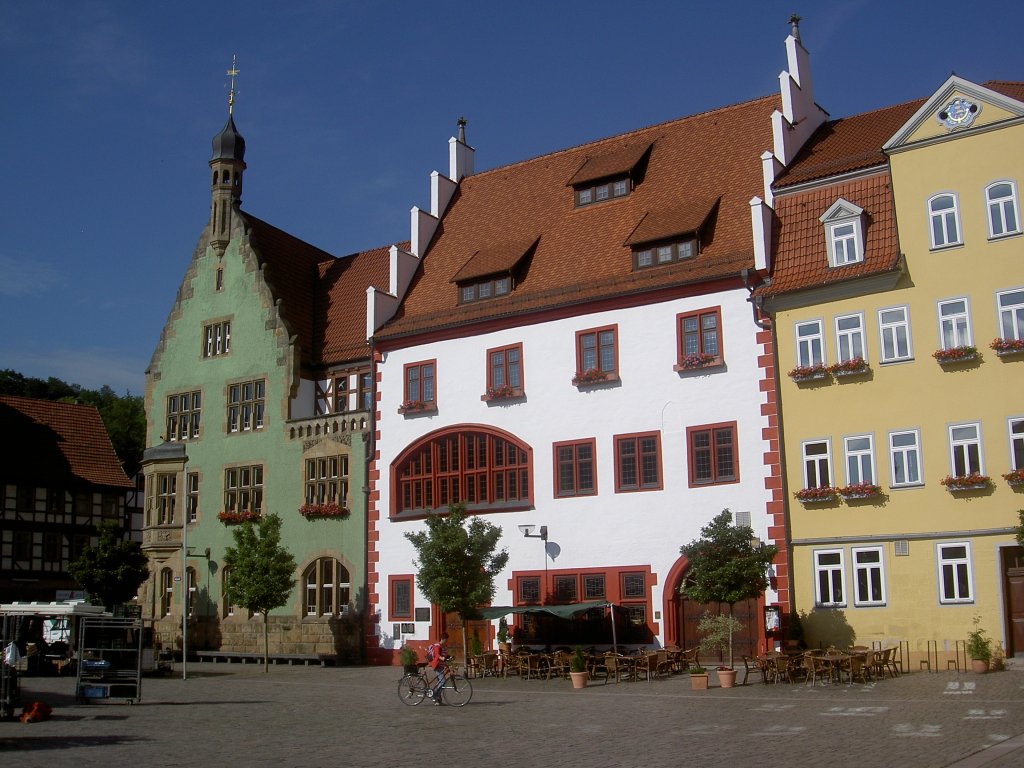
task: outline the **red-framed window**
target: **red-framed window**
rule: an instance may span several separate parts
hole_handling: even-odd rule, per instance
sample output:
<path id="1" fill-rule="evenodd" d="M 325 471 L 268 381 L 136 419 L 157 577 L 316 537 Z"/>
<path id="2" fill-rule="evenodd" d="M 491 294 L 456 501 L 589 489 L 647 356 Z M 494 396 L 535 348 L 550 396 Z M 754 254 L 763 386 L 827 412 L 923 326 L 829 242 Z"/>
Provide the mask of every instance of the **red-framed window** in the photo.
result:
<path id="1" fill-rule="evenodd" d="M 413 620 L 415 606 L 414 601 L 414 575 L 389 575 L 389 615 L 393 620 L 402 619 Z"/>
<path id="2" fill-rule="evenodd" d="M 596 441 L 592 438 L 573 441 L 558 442 L 553 444 L 554 485 L 556 497 L 570 497 L 597 494 L 596 459 Z"/>
<path id="3" fill-rule="evenodd" d="M 434 404 L 436 400 L 436 360 L 430 360 L 404 365 L 404 391 L 403 404 Z"/>
<path id="4" fill-rule="evenodd" d="M 517 605 L 528 604 L 538 604 L 542 602 L 541 587 L 541 578 L 538 576 L 522 576 L 517 579 Z"/>
<path id="5" fill-rule="evenodd" d="M 523 371 L 523 354 L 522 343 L 487 350 L 487 386 L 489 391 L 507 387 L 513 390 L 522 390 L 524 386 Z"/>
<path id="6" fill-rule="evenodd" d="M 689 473 L 689 486 L 735 483 L 739 481 L 739 467 L 736 422 L 688 427 L 686 431 Z"/>
<path id="7" fill-rule="evenodd" d="M 677 328 L 678 348 L 677 363 L 683 367 L 690 367 L 687 363 L 698 359 L 705 363 L 721 361 L 723 354 L 721 312 L 719 306 L 677 315 Z"/>
<path id="8" fill-rule="evenodd" d="M 616 486 L 615 491 L 622 492 L 660 490 L 662 486 L 661 453 L 660 446 L 660 432 L 651 432 L 614 436 L 616 464 L 615 471 Z"/>
<path id="9" fill-rule="evenodd" d="M 591 371 L 595 371 L 605 374 L 618 374 L 618 364 L 617 324 L 603 327 L 584 330 L 576 332 L 576 370 L 578 375 Z"/>
<path id="10" fill-rule="evenodd" d="M 393 490 L 393 509 L 398 513 L 412 513 L 446 509 L 450 503 L 464 502 L 470 510 L 485 512 L 488 508 L 523 509 L 533 504 L 532 450 L 527 444 L 508 433 L 492 428 L 469 425 L 445 429 L 428 435 L 401 453 L 392 466 Z"/>

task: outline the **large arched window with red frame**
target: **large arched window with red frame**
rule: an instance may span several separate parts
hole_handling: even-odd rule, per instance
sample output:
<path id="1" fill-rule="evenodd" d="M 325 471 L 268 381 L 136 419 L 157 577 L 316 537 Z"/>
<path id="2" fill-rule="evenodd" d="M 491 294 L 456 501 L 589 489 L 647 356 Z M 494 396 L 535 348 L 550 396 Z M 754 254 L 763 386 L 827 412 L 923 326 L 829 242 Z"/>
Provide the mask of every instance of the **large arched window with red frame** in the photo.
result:
<path id="1" fill-rule="evenodd" d="M 490 510 L 523 509 L 533 505 L 532 448 L 517 437 L 501 430 L 480 425 L 458 425 L 428 434 L 402 452 L 392 465 L 392 508 L 396 514 L 404 515 L 429 512 L 447 508 L 450 503 L 464 502 L 468 510 L 480 512 Z"/>

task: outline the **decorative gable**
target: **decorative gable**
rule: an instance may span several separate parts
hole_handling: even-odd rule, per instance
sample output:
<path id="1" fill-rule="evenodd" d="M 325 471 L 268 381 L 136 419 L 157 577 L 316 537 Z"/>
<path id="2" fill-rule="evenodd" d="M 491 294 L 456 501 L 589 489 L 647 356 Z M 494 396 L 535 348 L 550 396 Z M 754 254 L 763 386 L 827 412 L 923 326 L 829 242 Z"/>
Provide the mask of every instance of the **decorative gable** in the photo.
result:
<path id="1" fill-rule="evenodd" d="M 1024 117 L 1024 103 L 985 86 L 976 84 L 952 74 L 946 81 L 883 146 L 884 152 L 897 151 L 903 146 L 929 140 L 941 140 L 955 134 L 974 129 L 979 129 L 1008 120 Z"/>
<path id="2" fill-rule="evenodd" d="M 824 225 L 828 256 L 829 267 L 840 267 L 864 261 L 864 212 L 862 208 L 840 197 L 818 219 Z"/>

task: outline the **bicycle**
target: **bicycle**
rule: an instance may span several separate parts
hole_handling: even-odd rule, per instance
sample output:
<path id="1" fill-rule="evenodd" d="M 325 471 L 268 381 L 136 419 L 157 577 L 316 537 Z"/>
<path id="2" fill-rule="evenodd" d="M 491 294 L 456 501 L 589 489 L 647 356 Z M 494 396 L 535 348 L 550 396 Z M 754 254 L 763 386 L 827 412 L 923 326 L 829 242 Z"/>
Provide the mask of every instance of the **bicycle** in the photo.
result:
<path id="1" fill-rule="evenodd" d="M 398 694 L 401 701 L 408 706 L 415 706 L 421 703 L 425 698 L 433 698 L 433 685 L 427 680 L 425 668 L 415 673 L 408 673 L 401 678 L 398 685 Z M 446 663 L 445 670 L 445 678 L 441 690 L 441 696 L 443 703 L 450 706 L 459 707 L 465 706 L 472 697 L 473 690 L 471 682 L 465 676 L 455 673 Z"/>

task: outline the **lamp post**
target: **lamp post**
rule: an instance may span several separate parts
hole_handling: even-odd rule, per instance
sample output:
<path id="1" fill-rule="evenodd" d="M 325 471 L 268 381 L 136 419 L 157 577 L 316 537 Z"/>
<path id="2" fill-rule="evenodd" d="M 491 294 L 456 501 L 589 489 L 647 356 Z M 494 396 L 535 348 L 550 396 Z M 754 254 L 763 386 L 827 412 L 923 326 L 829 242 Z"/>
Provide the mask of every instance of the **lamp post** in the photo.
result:
<path id="1" fill-rule="evenodd" d="M 538 534 L 533 532 L 537 526 L 529 524 L 522 524 L 517 526 L 526 538 L 538 538 L 542 540 L 544 548 L 544 581 L 542 591 L 542 605 L 546 603 L 546 595 L 548 587 L 548 568 L 547 564 L 548 554 L 547 550 L 548 532 L 547 526 L 540 526 Z"/>

